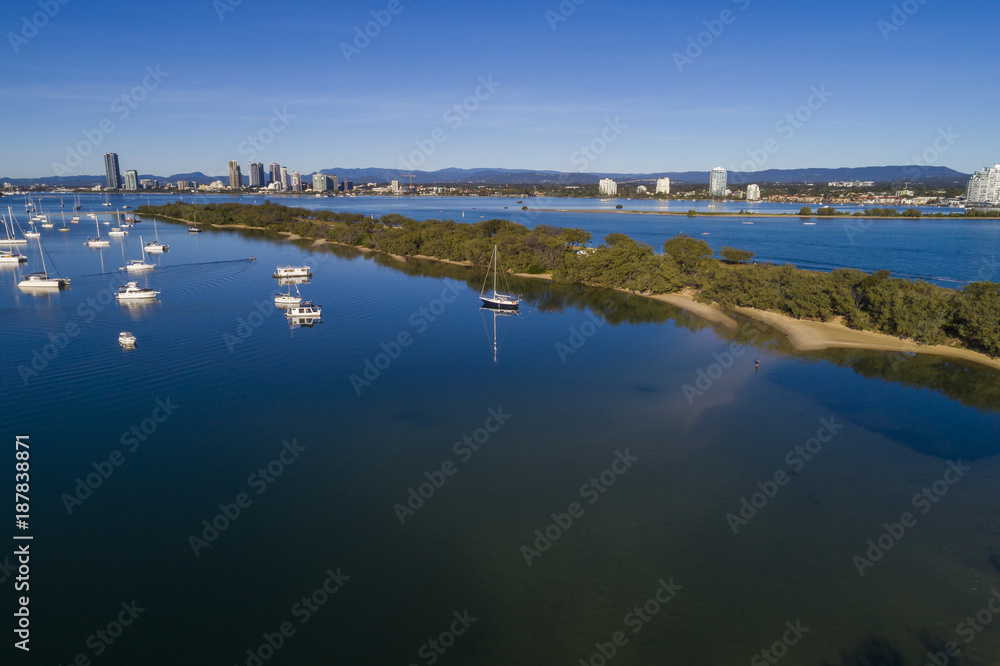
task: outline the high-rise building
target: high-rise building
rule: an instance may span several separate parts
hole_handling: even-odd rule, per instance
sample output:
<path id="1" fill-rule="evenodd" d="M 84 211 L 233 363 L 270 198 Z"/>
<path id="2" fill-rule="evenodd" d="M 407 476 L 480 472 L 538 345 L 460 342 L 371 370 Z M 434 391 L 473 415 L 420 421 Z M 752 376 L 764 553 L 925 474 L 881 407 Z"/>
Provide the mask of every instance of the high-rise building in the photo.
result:
<path id="1" fill-rule="evenodd" d="M 659 178 L 656 182 L 656 187 L 655 194 L 670 194 L 670 178 Z"/>
<path id="2" fill-rule="evenodd" d="M 249 183 L 250 187 L 263 187 L 266 183 L 266 176 L 265 176 L 263 164 L 258 162 L 249 162 Z"/>
<path id="3" fill-rule="evenodd" d="M 121 189 L 123 182 L 119 167 L 119 162 L 117 153 L 105 153 L 104 160 L 106 169 L 107 189 Z"/>
<path id="4" fill-rule="evenodd" d="M 290 175 L 290 187 L 291 191 L 295 192 L 299 192 L 303 191 L 301 174 L 297 171 L 293 171 Z"/>
<path id="5" fill-rule="evenodd" d="M 131 191 L 136 191 L 138 188 L 138 175 L 136 170 L 126 170 L 124 176 L 124 189 Z"/>
<path id="6" fill-rule="evenodd" d="M 288 171 L 287 167 L 281 166 L 279 174 L 280 189 L 283 191 L 287 191 L 289 188 L 289 182 Z"/>
<path id="7" fill-rule="evenodd" d="M 139 183 L 142 189 L 156 189 L 158 185 L 158 181 L 155 179 L 143 179 L 139 181 Z"/>
<path id="8" fill-rule="evenodd" d="M 1000 204 L 1000 163 L 996 163 L 993 167 L 989 167 L 972 175 L 967 186 L 966 199 L 968 203 L 987 204 Z"/>
<path id="9" fill-rule="evenodd" d="M 755 201 L 759 200 L 761 195 L 759 186 L 755 184 L 748 184 L 746 192 L 746 201 Z"/>
<path id="10" fill-rule="evenodd" d="M 393 194 L 398 194 L 400 190 L 398 180 L 392 180 L 390 184 L 390 189 Z"/>
<path id="11" fill-rule="evenodd" d="M 617 196 L 617 183 L 609 178 L 604 178 L 599 181 L 599 194 L 602 196 Z"/>
<path id="12" fill-rule="evenodd" d="M 231 160 L 229 163 L 229 187 L 233 190 L 241 190 L 243 185 L 241 169 L 239 163 L 235 160 Z"/>
<path id="13" fill-rule="evenodd" d="M 330 181 L 329 177 L 323 174 L 317 173 L 312 176 L 313 188 L 313 192 L 324 192 L 330 189 L 329 185 Z"/>
<path id="14" fill-rule="evenodd" d="M 338 176 L 334 175 L 329 177 L 330 179 L 328 182 L 328 187 L 334 191 L 338 191 L 340 188 L 338 181 Z"/>
<path id="15" fill-rule="evenodd" d="M 717 167 L 711 170 L 709 189 L 709 196 L 714 197 L 725 197 L 727 185 L 727 172 L 725 168 L 721 167 Z"/>
<path id="16" fill-rule="evenodd" d="M 281 166 L 277 163 L 272 163 L 269 165 L 270 183 L 280 183 L 281 177 Z"/>
<path id="17" fill-rule="evenodd" d="M 178 180 L 177 183 L 177 190 L 184 190 L 193 189 L 193 182 L 184 180 Z"/>

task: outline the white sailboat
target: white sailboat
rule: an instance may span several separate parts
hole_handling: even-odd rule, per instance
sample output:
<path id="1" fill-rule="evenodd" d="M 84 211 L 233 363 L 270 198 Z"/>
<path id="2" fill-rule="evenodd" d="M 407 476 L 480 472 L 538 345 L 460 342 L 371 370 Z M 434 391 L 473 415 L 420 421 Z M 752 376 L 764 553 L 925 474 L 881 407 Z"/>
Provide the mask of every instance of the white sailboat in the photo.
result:
<path id="1" fill-rule="evenodd" d="M 156 224 L 156 220 L 154 217 L 154 232 L 156 236 L 156 241 L 145 244 L 145 251 L 152 253 L 161 253 L 169 250 L 169 246 L 164 244 L 160 244 L 158 238 L 158 232 Z"/>
<path id="2" fill-rule="evenodd" d="M 85 244 L 89 247 L 106 247 L 110 245 L 110 241 L 100 237 L 99 225 L 95 218 L 95 226 L 97 230 L 97 238 L 95 239 L 88 238 Z"/>
<path id="3" fill-rule="evenodd" d="M 12 211 L 12 207 L 8 206 L 8 213 L 10 217 L 10 221 L 9 230 L 5 219 L 5 237 L 0 240 L 0 245 L 5 245 L 9 246 L 28 243 L 26 239 L 20 239 L 15 237 L 14 234 L 15 219 Z"/>
<path id="4" fill-rule="evenodd" d="M 156 265 L 146 262 L 145 257 L 145 250 L 142 244 L 142 239 L 140 235 L 140 248 L 142 252 L 142 258 L 129 260 L 126 266 L 120 268 L 119 270 L 125 270 L 129 272 L 140 272 L 154 269 Z"/>
<path id="5" fill-rule="evenodd" d="M 50 278 L 47 274 L 44 259 L 44 254 L 39 238 L 39 250 L 43 267 L 43 271 L 39 273 L 34 273 L 28 274 L 16 285 L 20 288 L 31 289 L 37 288 L 48 289 L 59 289 L 65 287 L 70 286 L 70 278 Z"/>
<path id="6" fill-rule="evenodd" d="M 495 244 L 493 255 L 491 259 L 480 295 L 480 298 L 484 307 L 508 310 L 517 310 L 521 299 L 510 294 L 497 291 L 498 273 L 498 248 Z M 489 279 L 490 273 L 489 268 L 492 268 L 493 274 L 493 286 L 491 295 L 486 292 L 486 283 Z M 506 280 L 501 278 L 505 285 Z M 509 287 L 505 289 L 509 292 Z"/>
<path id="7" fill-rule="evenodd" d="M 58 231 L 63 232 L 69 232 L 70 230 L 66 225 L 65 211 L 61 211 L 62 219 L 62 227 L 60 227 Z"/>
<path id="8" fill-rule="evenodd" d="M 294 296 L 290 294 L 291 288 L 290 284 L 287 294 L 277 294 L 274 299 L 275 305 L 281 307 L 298 306 L 302 299 L 297 286 L 295 287 L 298 294 Z"/>
<path id="9" fill-rule="evenodd" d="M 27 259 L 24 255 L 22 255 L 16 245 L 12 245 L 13 250 L 0 250 L 0 264 L 7 265 L 18 265 L 21 263 L 26 263 Z M 3 217 L 4 229 L 7 233 L 9 238 L 13 238 L 13 233 L 12 226 L 8 231 L 8 221 Z M 10 206 L 8 209 L 12 220 L 13 216 Z"/>

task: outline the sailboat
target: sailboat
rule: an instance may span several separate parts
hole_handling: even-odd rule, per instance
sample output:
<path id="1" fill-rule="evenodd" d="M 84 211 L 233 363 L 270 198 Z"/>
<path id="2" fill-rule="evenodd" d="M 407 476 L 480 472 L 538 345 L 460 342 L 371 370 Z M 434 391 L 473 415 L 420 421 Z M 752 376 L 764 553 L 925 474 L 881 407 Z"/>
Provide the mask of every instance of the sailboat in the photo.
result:
<path id="1" fill-rule="evenodd" d="M 79 198 L 79 195 L 75 195 L 75 202 L 74 209 L 75 211 L 79 211 L 82 207 L 82 205 Z"/>
<path id="2" fill-rule="evenodd" d="M 120 268 L 119 270 L 125 270 L 131 272 L 136 272 L 154 269 L 156 265 L 146 262 L 145 257 L 145 251 L 142 244 L 142 239 L 140 235 L 140 248 L 142 252 L 142 258 L 129 260 L 126 266 Z"/>
<path id="3" fill-rule="evenodd" d="M 43 266 L 43 271 L 39 273 L 35 273 L 27 274 L 22 281 L 17 284 L 18 288 L 32 288 L 59 289 L 70 285 L 70 278 L 50 278 L 47 274 L 44 259 L 44 254 L 39 238 L 39 249 Z"/>
<path id="4" fill-rule="evenodd" d="M 9 231 L 5 219 L 5 238 L 0 239 L 0 245 L 8 245 L 26 244 L 27 240 L 23 239 L 19 239 L 14 236 L 13 228 L 15 224 L 15 219 L 12 211 L 12 207 L 8 206 L 8 211 L 10 218 L 10 224 Z"/>
<path id="5" fill-rule="evenodd" d="M 13 251 L 9 250 L 0 250 L 0 264 L 8 265 L 12 264 L 17 265 L 21 263 L 25 263 L 28 259 L 22 255 L 16 245 L 13 245 Z M 13 233 L 12 229 L 8 231 L 8 223 L 6 218 L 3 218 L 5 232 L 8 232 L 8 237 L 13 238 Z M 13 215 L 9 206 L 8 209 L 12 220 Z"/>
<path id="6" fill-rule="evenodd" d="M 156 226 L 156 221 L 154 217 L 154 232 L 156 235 L 156 241 L 145 244 L 145 251 L 152 253 L 159 253 L 168 251 L 169 247 L 168 245 L 160 244 L 158 240 L 158 232 Z"/>
<path id="7" fill-rule="evenodd" d="M 111 236 L 121 237 L 126 235 L 128 233 L 121 225 L 120 221 L 119 222 L 119 226 L 113 228 L 109 230 L 108 235 Z M 116 213 L 116 220 L 119 220 L 120 220 L 120 214 Z"/>
<path id="8" fill-rule="evenodd" d="M 491 259 L 480 295 L 480 298 L 484 307 L 508 310 L 517 310 L 520 302 L 520 298 L 504 293 L 497 292 L 498 270 L 498 248 L 495 244 L 493 255 Z M 486 289 L 486 283 L 489 279 L 489 269 L 492 267 L 493 273 L 493 284 L 492 295 L 488 295 Z"/>
<path id="9" fill-rule="evenodd" d="M 102 203 L 103 206 L 110 207 L 111 205 L 108 194 L 106 194 L 106 198 L 105 202 Z"/>
<path id="10" fill-rule="evenodd" d="M 291 285 L 289 285 L 288 292 L 285 294 L 277 294 L 274 299 L 275 305 L 281 307 L 296 306 L 301 302 L 302 298 L 297 286 L 296 287 L 297 296 L 292 296 L 290 292 L 291 290 Z"/>
<path id="11" fill-rule="evenodd" d="M 69 232 L 70 230 L 66 225 L 65 211 L 61 211 L 62 217 L 62 227 L 58 229 L 61 232 Z"/>
<path id="12" fill-rule="evenodd" d="M 44 209 L 37 216 L 40 222 L 40 226 L 43 228 L 51 228 L 54 226 L 53 223 L 48 220 L 48 216 L 44 213 Z"/>
<path id="13" fill-rule="evenodd" d="M 100 234 L 99 227 L 99 223 L 98 224 L 95 218 L 95 226 L 97 230 L 97 239 L 90 239 L 89 237 L 85 244 L 89 247 L 106 247 L 110 245 L 110 240 L 101 239 Z"/>

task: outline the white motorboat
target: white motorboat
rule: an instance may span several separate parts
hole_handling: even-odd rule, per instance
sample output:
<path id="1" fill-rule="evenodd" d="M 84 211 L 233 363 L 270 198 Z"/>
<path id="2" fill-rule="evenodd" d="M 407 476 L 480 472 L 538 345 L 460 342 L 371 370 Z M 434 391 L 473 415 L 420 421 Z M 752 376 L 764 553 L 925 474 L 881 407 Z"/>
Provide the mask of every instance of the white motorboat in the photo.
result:
<path id="1" fill-rule="evenodd" d="M 480 295 L 484 307 L 508 310 L 518 310 L 520 299 L 507 293 L 497 292 L 498 272 L 498 248 L 495 244 L 493 256 L 491 259 Z M 489 278 L 489 269 L 491 266 L 493 270 L 493 284 L 492 295 L 489 295 L 486 290 L 486 282 Z"/>
<path id="2" fill-rule="evenodd" d="M 160 292 L 152 289 L 143 288 L 139 287 L 138 283 L 133 280 L 119 287 L 116 297 L 119 301 L 128 300 L 145 300 L 154 299 L 158 296 Z"/>
<path id="3" fill-rule="evenodd" d="M 278 266 L 272 277 L 277 278 L 311 278 L 311 268 L 308 266 Z"/>
<path id="4" fill-rule="evenodd" d="M 44 289 L 59 289 L 70 286 L 70 278 L 54 278 L 47 275 L 44 259 L 44 254 L 39 238 L 39 249 L 43 267 L 42 272 L 28 274 L 16 285 L 20 288 L 33 289 L 37 288 Z"/>
<path id="5" fill-rule="evenodd" d="M 302 301 L 302 302 L 289 308 L 285 315 L 290 318 L 310 318 L 315 319 L 321 317 L 321 306 L 316 306 L 310 301 Z"/>
<path id="6" fill-rule="evenodd" d="M 123 347 L 130 348 L 136 346 L 137 340 L 135 336 L 130 332 L 126 331 L 122 331 L 119 335 L 119 344 Z"/>

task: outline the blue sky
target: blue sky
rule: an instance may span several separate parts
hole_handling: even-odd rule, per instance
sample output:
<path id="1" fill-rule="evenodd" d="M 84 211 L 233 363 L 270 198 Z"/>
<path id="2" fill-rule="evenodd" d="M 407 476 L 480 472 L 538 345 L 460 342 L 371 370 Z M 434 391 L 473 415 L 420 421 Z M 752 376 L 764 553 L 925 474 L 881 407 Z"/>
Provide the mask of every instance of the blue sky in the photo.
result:
<path id="1" fill-rule="evenodd" d="M 306 174 L 327 167 L 400 167 L 422 169 L 487 167 L 623 172 L 859 166 L 926 163 L 971 172 L 1000 160 L 999 87 L 1000 53 L 995 44 L 1000 7 L 970 0 L 800 2 L 736 0 L 673 3 L 596 0 L 486 3 L 426 2 L 419 0 L 291 4 L 246 0 L 159 3 L 9 0 L 5 3 L 0 88 L 5 124 L 0 140 L 0 176 L 21 177 L 103 173 L 103 152 L 119 152 L 121 167 L 163 176 L 192 171 L 223 175 L 229 160 L 277 162 Z M 367 25 L 373 36 L 367 44 L 354 38 Z"/>

